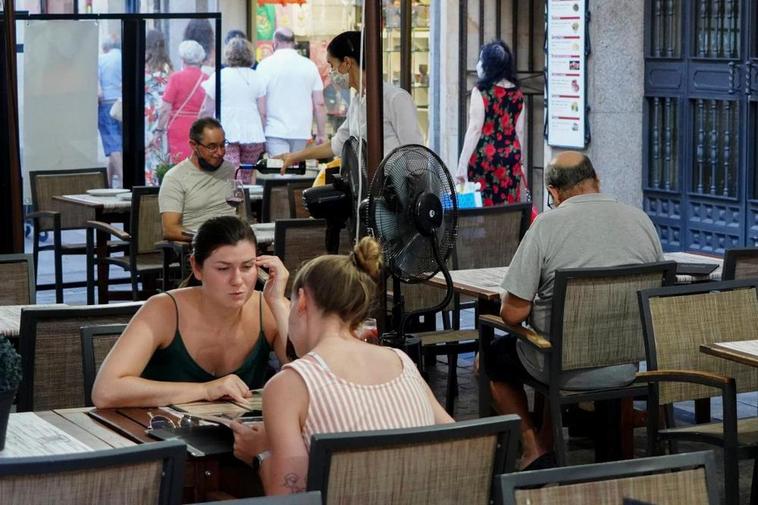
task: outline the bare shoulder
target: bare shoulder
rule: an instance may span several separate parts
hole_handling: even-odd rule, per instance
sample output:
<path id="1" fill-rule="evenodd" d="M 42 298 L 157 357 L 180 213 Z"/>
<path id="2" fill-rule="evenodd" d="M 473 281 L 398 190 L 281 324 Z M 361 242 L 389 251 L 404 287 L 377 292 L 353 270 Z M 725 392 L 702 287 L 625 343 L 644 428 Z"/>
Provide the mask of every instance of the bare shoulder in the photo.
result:
<path id="1" fill-rule="evenodd" d="M 302 418 L 307 409 L 309 399 L 307 388 L 301 376 L 295 371 L 289 368 L 284 368 L 266 383 L 263 392 L 263 399 L 264 411 L 269 412 L 280 412 L 284 410 L 289 411 L 295 410 Z"/>

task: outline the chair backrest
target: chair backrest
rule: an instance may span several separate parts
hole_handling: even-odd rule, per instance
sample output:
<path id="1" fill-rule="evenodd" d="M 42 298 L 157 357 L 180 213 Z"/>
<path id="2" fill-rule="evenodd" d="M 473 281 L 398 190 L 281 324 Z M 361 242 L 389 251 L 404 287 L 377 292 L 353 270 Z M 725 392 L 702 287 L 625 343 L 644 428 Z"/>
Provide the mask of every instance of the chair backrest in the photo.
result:
<path id="1" fill-rule="evenodd" d="M 84 406 L 83 368 L 80 330 L 82 326 L 113 324 L 127 324 L 142 303 L 87 306 L 35 307 L 22 309 L 20 321 L 20 349 L 22 357 L 23 376 L 18 396 L 18 411 L 46 410 Z"/>
<path id="2" fill-rule="evenodd" d="M 486 418 L 441 425 L 391 430 L 322 434 L 313 434 L 309 457 L 308 490 L 321 490 L 326 505 L 342 503 L 359 503 L 363 505 L 383 505 L 389 503 L 396 505 L 429 505 L 441 503 L 464 503 L 468 505 L 485 505 L 490 503 L 494 475 L 513 471 L 517 441 L 519 437 L 519 417 L 511 415 Z"/>
<path id="3" fill-rule="evenodd" d="M 8 254 L 4 255 L 0 255 L 0 278 L 3 282 L 0 285 L 0 305 L 24 305 L 36 303 L 36 297 L 34 267 L 32 255 L 24 254 Z"/>
<path id="4" fill-rule="evenodd" d="M 502 475 L 496 478 L 496 505 L 552 505 L 567 504 L 620 505 L 628 500 L 640 503 L 659 504 L 717 505 L 718 501 L 717 486 L 713 481 L 715 477 L 715 461 L 712 451 L 698 452 L 614 462 L 575 466 Z"/>
<path id="5" fill-rule="evenodd" d="M 61 213 L 61 229 L 83 228 L 87 220 L 94 219 L 94 211 L 83 206 L 67 204 L 53 199 L 53 197 L 68 194 L 83 194 L 89 189 L 108 188 L 106 167 L 97 167 L 95 168 L 60 170 L 38 170 L 29 172 L 33 211 L 57 211 Z M 40 231 L 51 230 L 53 225 L 51 218 L 40 218 Z"/>
<path id="6" fill-rule="evenodd" d="M 714 282 L 646 290 L 639 292 L 639 301 L 647 354 L 647 370 L 666 369 L 693 370 L 718 374 L 735 378 L 738 393 L 758 390 L 758 369 L 700 352 L 700 345 L 720 342 L 754 340 L 758 326 L 758 278 L 745 280 Z M 658 384 L 659 402 L 665 404 L 678 401 L 712 397 L 716 390 L 702 385 L 679 382 Z"/>
<path id="7" fill-rule="evenodd" d="M 85 504 L 106 503 L 171 505 L 181 503 L 186 453 L 186 444 L 175 439 L 166 441 L 120 448 L 81 453 L 18 458 L 0 458 L 0 503 L 22 503 L 26 504 L 69 503 Z"/>
<path id="8" fill-rule="evenodd" d="M 261 222 L 274 222 L 281 219 L 287 219 L 291 218 L 289 198 L 288 190 L 287 186 L 289 181 L 285 179 L 266 179 L 262 181 L 263 185 L 263 193 L 261 213 Z"/>
<path id="9" fill-rule="evenodd" d="M 459 209 L 455 257 L 455 269 L 491 268 L 509 265 L 523 236 L 528 228 L 532 205 L 531 203 L 525 203 L 503 206 L 468 209 Z"/>
<path id="10" fill-rule="evenodd" d="M 289 495 L 277 496 L 272 496 L 256 498 L 250 498 L 199 503 L 195 505 L 322 505 L 322 500 L 321 493 L 317 491 L 312 492 L 298 493 Z"/>
<path id="11" fill-rule="evenodd" d="M 306 207 L 302 197 L 302 194 L 305 189 L 312 187 L 312 182 L 305 181 L 301 182 L 292 183 L 288 185 L 288 195 L 290 210 L 290 218 L 308 218 L 312 216 Z"/>
<path id="12" fill-rule="evenodd" d="M 758 247 L 751 247 L 747 248 L 741 248 L 727 249 L 725 252 L 721 280 L 728 280 L 758 278 Z"/>
<path id="13" fill-rule="evenodd" d="M 326 221 L 313 219 L 282 219 L 275 222 L 274 254 L 279 257 L 290 273 L 287 289 L 288 294 L 295 276 L 296 272 L 303 263 L 326 253 L 325 239 L 326 229 Z"/>
<path id="14" fill-rule="evenodd" d="M 80 328 L 80 332 L 82 351 L 83 379 L 84 379 L 84 398 L 85 406 L 93 406 L 91 398 L 91 393 L 97 371 L 107 355 L 125 329 L 127 324 L 84 326 Z"/>
<path id="15" fill-rule="evenodd" d="M 162 223 L 159 208 L 158 199 L 159 187 L 151 186 L 134 186 L 132 190 L 131 215 L 130 233 L 132 237 L 131 250 L 134 254 L 147 254 L 157 252 L 156 243 L 163 240 Z"/>
<path id="16" fill-rule="evenodd" d="M 644 344 L 637 295 L 638 290 L 673 284 L 676 265 L 673 261 L 647 264 L 600 268 L 572 269 L 558 270 L 555 275 L 552 305 L 550 338 L 552 345 L 550 373 L 586 368 L 593 368 L 640 362 L 645 357 Z"/>

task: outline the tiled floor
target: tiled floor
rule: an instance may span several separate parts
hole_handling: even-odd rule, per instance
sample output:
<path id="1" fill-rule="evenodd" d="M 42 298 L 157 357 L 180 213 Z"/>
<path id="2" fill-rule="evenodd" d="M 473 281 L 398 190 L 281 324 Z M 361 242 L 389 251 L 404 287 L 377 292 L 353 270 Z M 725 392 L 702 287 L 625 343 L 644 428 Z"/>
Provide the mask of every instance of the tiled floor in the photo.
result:
<path id="1" fill-rule="evenodd" d="M 459 385 L 454 417 L 458 420 L 470 419 L 478 417 L 478 387 L 473 372 L 473 353 L 460 356 L 457 370 Z M 594 452 L 592 443 L 589 439 L 573 438 L 569 440 L 569 464 L 586 464 L 594 461 Z M 438 357 L 438 363 L 429 369 L 429 381 L 435 394 L 443 405 L 447 375 L 447 357 Z M 79 256 L 64 257 L 64 278 L 70 280 L 85 279 L 84 258 Z M 738 414 L 741 417 L 758 415 L 758 391 L 739 395 Z M 742 461 L 740 465 L 740 490 L 741 502 L 747 503 L 749 499 L 753 464 L 749 461 Z M 52 252 L 41 253 L 40 270 L 40 282 L 53 282 Z M 679 423 L 691 423 L 694 418 L 694 407 L 690 401 L 675 405 L 675 415 Z M 64 301 L 69 304 L 85 304 L 86 294 L 84 288 L 65 290 Z M 635 430 L 635 456 L 640 457 L 645 456 L 645 432 L 643 428 Z M 55 299 L 53 291 L 38 292 L 37 303 L 52 303 Z M 473 327 L 473 310 L 463 312 L 461 325 L 465 328 Z M 680 451 L 699 450 L 709 450 L 710 446 L 694 444 L 680 444 Z M 719 484 L 720 493 L 723 497 L 722 471 L 720 462 L 721 452 L 717 449 L 718 475 L 715 481 Z M 712 416 L 718 420 L 721 416 L 721 399 L 714 399 L 712 403 Z M 84 241 L 84 234 L 79 232 L 65 232 L 64 240 Z M 111 267 L 111 277 L 122 277 L 126 275 L 120 268 Z M 27 239 L 27 251 L 31 252 L 31 241 Z M 125 284 L 114 289 L 129 289 Z M 639 408 L 644 408 L 644 404 L 639 404 Z"/>

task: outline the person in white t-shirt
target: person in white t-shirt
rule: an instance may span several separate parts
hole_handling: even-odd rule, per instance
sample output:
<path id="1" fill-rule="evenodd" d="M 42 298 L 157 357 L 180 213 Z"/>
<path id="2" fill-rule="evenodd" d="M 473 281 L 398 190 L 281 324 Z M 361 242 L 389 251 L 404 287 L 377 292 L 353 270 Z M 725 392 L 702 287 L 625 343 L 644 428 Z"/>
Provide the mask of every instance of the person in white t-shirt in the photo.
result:
<path id="1" fill-rule="evenodd" d="M 326 114 L 323 93 L 323 84 L 316 65 L 310 60 L 297 53 L 294 48 L 294 34 L 290 29 L 281 27 L 276 30 L 273 43 L 274 53 L 260 62 L 257 69 L 266 81 L 265 107 L 266 111 L 265 125 L 266 149 L 270 156 L 302 149 L 312 137 L 312 122 L 315 114 L 317 129 L 316 143 L 324 142 Z"/>
<path id="2" fill-rule="evenodd" d="M 265 115 L 265 83 L 258 73 L 251 68 L 253 57 L 249 42 L 242 38 L 237 37 L 230 39 L 225 48 L 225 62 L 227 66 L 221 70 L 221 121 L 224 126 L 228 143 L 224 159 L 239 169 L 240 163 L 255 164 L 265 148 L 265 138 L 262 120 Z M 205 101 L 200 116 L 215 116 L 215 74 L 212 74 L 202 85 L 206 93 Z M 251 171 L 243 171 L 240 175 L 244 183 L 250 183 Z"/>
<path id="3" fill-rule="evenodd" d="M 363 82 L 363 92 L 354 94 L 349 105 L 346 119 L 329 142 L 325 142 L 296 152 L 286 153 L 280 156 L 284 161 L 285 168 L 307 159 L 321 159 L 341 155 L 344 143 L 352 136 L 365 139 L 367 131 L 365 88 L 366 77 L 365 60 L 359 65 L 360 57 L 361 36 L 359 31 L 348 31 L 336 36 L 327 47 L 327 59 L 334 73 L 347 75 L 350 87 L 357 91 Z M 416 107 L 410 94 L 402 89 L 385 82 L 383 86 L 383 134 L 384 156 L 400 145 L 415 144 L 424 144 L 424 138 L 419 127 L 416 112 Z"/>

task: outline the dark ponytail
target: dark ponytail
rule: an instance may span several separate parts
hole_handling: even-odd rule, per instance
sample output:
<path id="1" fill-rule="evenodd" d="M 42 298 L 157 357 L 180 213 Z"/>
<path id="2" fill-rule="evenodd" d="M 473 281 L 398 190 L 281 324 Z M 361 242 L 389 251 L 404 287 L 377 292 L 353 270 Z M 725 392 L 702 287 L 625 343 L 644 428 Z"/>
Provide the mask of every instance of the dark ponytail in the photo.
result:
<path id="1" fill-rule="evenodd" d="M 334 37 L 327 46 L 327 50 L 329 55 L 342 61 L 344 58 L 349 57 L 361 63 L 361 68 L 365 70 L 365 58 L 362 62 L 360 56 L 361 40 L 361 31 L 346 31 Z"/>

